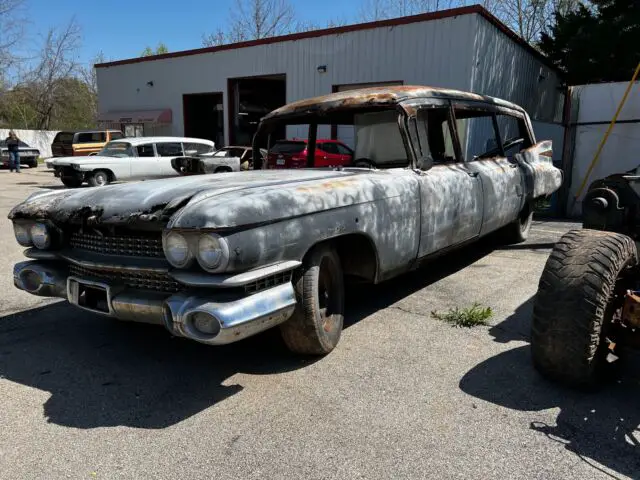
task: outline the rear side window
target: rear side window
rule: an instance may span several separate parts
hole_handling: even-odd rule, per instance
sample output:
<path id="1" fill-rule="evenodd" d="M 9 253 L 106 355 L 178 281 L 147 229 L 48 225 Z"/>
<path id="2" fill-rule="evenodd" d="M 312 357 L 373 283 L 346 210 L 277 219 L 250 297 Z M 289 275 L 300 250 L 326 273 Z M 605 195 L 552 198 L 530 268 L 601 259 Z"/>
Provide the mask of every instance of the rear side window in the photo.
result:
<path id="1" fill-rule="evenodd" d="M 106 132 L 86 132 L 82 133 L 77 133 L 75 143 L 79 144 L 88 143 L 97 143 L 106 142 Z"/>
<path id="2" fill-rule="evenodd" d="M 140 157 L 154 157 L 155 155 L 154 149 L 152 144 L 144 144 L 142 145 L 138 145 L 136 148 L 137 156 Z"/>
<path id="3" fill-rule="evenodd" d="M 331 154 L 338 154 L 338 150 L 336 144 L 330 143 L 319 143 L 321 144 L 317 144 L 317 148 Z"/>
<path id="4" fill-rule="evenodd" d="M 305 142 L 287 141 L 280 142 L 276 142 L 271 149 L 271 153 L 280 154 L 294 154 L 302 152 L 306 147 Z"/>
<path id="5" fill-rule="evenodd" d="M 499 114 L 497 117 L 497 121 L 500 134 L 506 157 L 511 157 L 522 150 L 530 147 L 531 143 L 527 129 L 524 120 L 518 118 L 510 115 Z"/>
<path id="6" fill-rule="evenodd" d="M 497 133 L 494 126 L 493 117 L 493 113 L 479 110 L 470 110 L 454 109 L 458 127 L 458 132 L 464 132 L 461 136 L 461 145 L 464 152 L 465 161 L 469 162 L 474 160 L 501 156 Z"/>
<path id="7" fill-rule="evenodd" d="M 158 155 L 162 157 L 181 156 L 183 155 L 182 147 L 182 143 L 170 142 L 164 143 L 157 143 L 156 148 Z"/>
<path id="8" fill-rule="evenodd" d="M 199 155 L 213 152 L 213 148 L 210 145 L 198 143 L 184 143 L 185 155 L 189 156 L 190 155 Z"/>
<path id="9" fill-rule="evenodd" d="M 110 136 L 111 140 L 114 140 L 123 138 L 125 136 L 120 132 L 110 132 Z"/>
<path id="10" fill-rule="evenodd" d="M 71 144 L 73 141 L 74 133 L 70 132 L 59 132 L 54 138 L 53 143 L 66 143 Z"/>

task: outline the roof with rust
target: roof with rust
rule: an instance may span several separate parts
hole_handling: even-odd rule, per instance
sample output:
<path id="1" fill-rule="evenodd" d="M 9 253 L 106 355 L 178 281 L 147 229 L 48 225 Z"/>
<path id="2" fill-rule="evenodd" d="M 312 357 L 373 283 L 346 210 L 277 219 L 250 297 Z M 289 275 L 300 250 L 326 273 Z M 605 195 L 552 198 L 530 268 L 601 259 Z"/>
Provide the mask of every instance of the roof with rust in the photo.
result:
<path id="1" fill-rule="evenodd" d="M 429 98 L 442 98 L 481 101 L 524 112 L 522 107 L 502 99 L 451 89 L 423 86 L 392 86 L 370 87 L 340 92 L 301 100 L 287 104 L 273 111 L 264 117 L 264 121 L 276 117 L 308 113 L 375 107 L 391 107 L 405 101 L 416 99 L 424 99 L 427 104 Z"/>

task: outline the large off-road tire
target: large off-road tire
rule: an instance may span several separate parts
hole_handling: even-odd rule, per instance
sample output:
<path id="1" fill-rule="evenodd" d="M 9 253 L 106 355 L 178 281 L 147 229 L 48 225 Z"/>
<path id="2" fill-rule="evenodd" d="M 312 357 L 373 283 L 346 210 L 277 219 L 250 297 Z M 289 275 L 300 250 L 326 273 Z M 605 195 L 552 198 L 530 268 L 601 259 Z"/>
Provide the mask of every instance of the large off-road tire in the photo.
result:
<path id="1" fill-rule="evenodd" d="M 68 188 L 77 188 L 81 186 L 82 185 L 82 181 L 81 179 L 76 177 L 62 176 L 61 179 L 62 183 Z"/>
<path id="2" fill-rule="evenodd" d="M 95 187 L 99 187 L 107 185 L 110 181 L 110 177 L 107 171 L 101 170 L 97 170 L 88 178 L 88 182 L 90 186 Z"/>
<path id="3" fill-rule="evenodd" d="M 612 316 L 622 305 L 625 283 L 620 279 L 632 267 L 637 266 L 638 258 L 635 243 L 627 236 L 615 233 L 584 229 L 570 231 L 559 240 L 548 259 L 540 280 L 537 294 L 534 301 L 531 345 L 533 363 L 537 370 L 550 379 L 578 388 L 593 388 L 609 376 L 613 376 L 615 365 L 607 360 L 610 349 L 609 336 L 612 331 Z"/>
<path id="4" fill-rule="evenodd" d="M 280 326 L 281 332 L 285 343 L 290 350 L 296 353 L 308 355 L 323 355 L 332 351 L 339 342 L 343 326 L 344 306 L 344 280 L 340 260 L 334 249 L 329 245 L 320 245 L 312 250 L 306 257 L 303 263 L 302 271 L 293 280 L 296 293 L 297 305 L 293 316 Z"/>

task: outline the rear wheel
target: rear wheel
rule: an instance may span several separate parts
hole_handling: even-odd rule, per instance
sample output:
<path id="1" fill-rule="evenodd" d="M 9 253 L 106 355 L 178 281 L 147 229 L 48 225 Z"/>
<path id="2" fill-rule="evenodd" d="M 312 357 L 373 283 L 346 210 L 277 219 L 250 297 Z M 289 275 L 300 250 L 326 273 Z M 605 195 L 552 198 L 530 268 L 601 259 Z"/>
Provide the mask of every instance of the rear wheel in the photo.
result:
<path id="1" fill-rule="evenodd" d="M 102 170 L 98 170 L 91 175 L 88 180 L 89 185 L 93 187 L 97 187 L 104 186 L 108 184 L 110 180 L 108 173 Z"/>
<path id="2" fill-rule="evenodd" d="M 324 355 L 333 350 L 338 343 L 342 332 L 344 311 L 344 281 L 339 257 L 333 248 L 328 245 L 321 245 L 313 249 L 305 259 L 302 272 L 294 281 L 294 287 L 296 292 L 297 304 L 294 314 L 289 320 L 280 326 L 283 339 L 289 349 L 296 353 L 311 355 Z"/>
<path id="3" fill-rule="evenodd" d="M 503 228 L 500 233 L 500 239 L 503 244 L 512 244 L 521 243 L 527 240 L 529 235 L 533 220 L 533 210 L 529 204 L 527 204 L 520 213 L 517 219 Z"/>
<path id="4" fill-rule="evenodd" d="M 83 181 L 79 178 L 75 177 L 62 176 L 61 179 L 62 183 L 68 188 L 77 188 L 81 186 Z"/>
<path id="5" fill-rule="evenodd" d="M 562 237 L 553 249 L 540 279 L 538 291 L 534 302 L 532 328 L 532 358 L 535 368 L 548 378 L 577 387 L 592 387 L 613 374 L 615 365 L 607 359 L 615 344 L 612 338 L 614 315 L 618 314 L 624 300 L 624 275 L 638 263 L 636 246 L 632 239 L 622 234 L 584 229 L 571 231 Z"/>
<path id="6" fill-rule="evenodd" d="M 214 172 L 215 173 L 221 173 L 230 172 L 232 171 L 230 167 L 217 167 Z"/>

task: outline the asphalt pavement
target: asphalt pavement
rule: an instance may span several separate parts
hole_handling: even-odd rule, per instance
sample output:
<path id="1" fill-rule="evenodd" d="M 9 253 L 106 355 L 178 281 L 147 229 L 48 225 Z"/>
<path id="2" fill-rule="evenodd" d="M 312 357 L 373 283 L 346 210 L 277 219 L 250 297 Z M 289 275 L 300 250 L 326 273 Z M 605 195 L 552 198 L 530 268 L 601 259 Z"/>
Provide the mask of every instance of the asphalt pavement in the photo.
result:
<path id="1" fill-rule="evenodd" d="M 24 169 L 20 175 L 0 170 L 0 426 L 0 479 L 147 479 L 359 479 L 543 479 L 640 478 L 640 425 L 638 360 L 631 358 L 620 383 L 594 395 L 575 392 L 548 383 L 532 370 L 528 345 L 532 299 L 550 249 L 564 232 L 580 226 L 569 222 L 536 221 L 528 243 L 499 248 L 487 240 L 446 256 L 420 270 L 380 285 L 353 288 L 348 291 L 346 326 L 337 349 L 325 357 L 311 362 L 287 353 L 274 330 L 230 346 L 215 348 L 172 337 L 161 327 L 121 322 L 74 309 L 65 302 L 41 299 L 16 290 L 12 284 L 11 265 L 23 258 L 6 217 L 11 207 L 32 192 L 44 187 L 62 187 L 46 169 Z M 490 327 L 456 328 L 432 318 L 431 312 L 472 305 L 475 301 L 494 310 Z"/>

